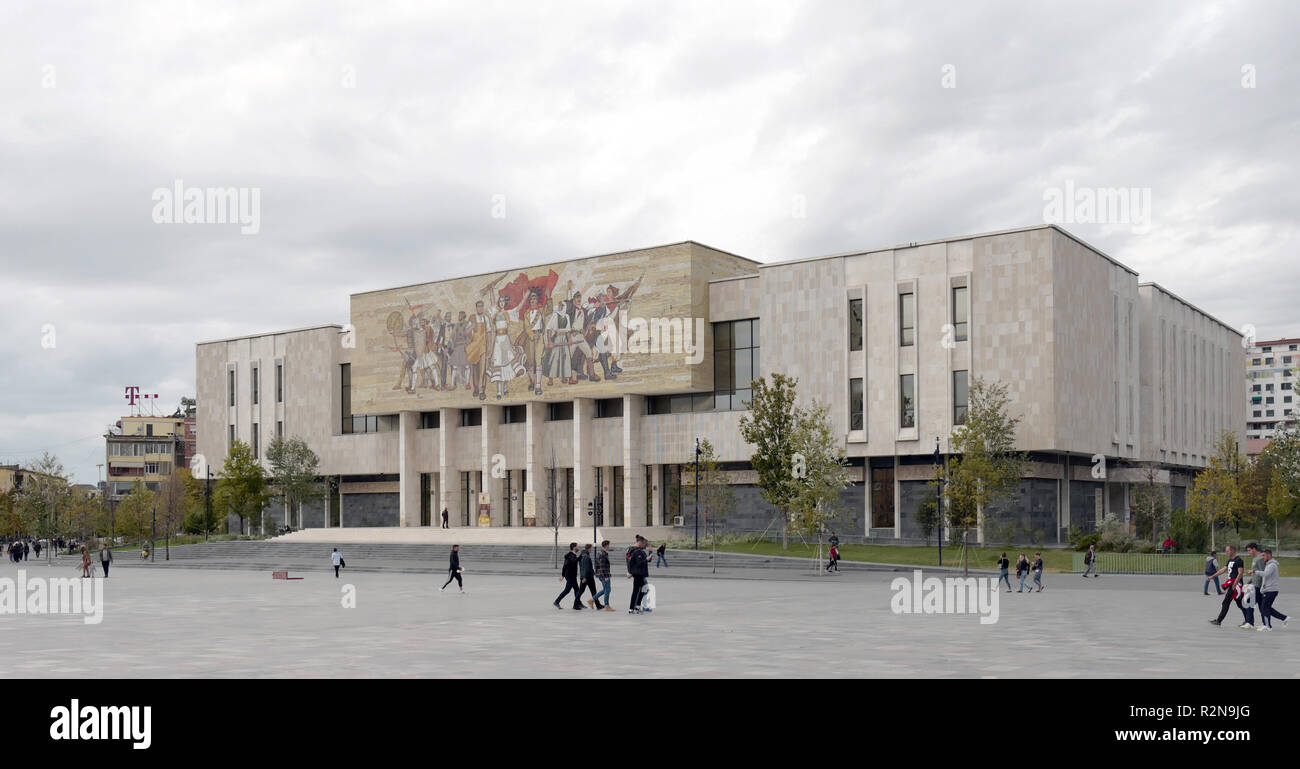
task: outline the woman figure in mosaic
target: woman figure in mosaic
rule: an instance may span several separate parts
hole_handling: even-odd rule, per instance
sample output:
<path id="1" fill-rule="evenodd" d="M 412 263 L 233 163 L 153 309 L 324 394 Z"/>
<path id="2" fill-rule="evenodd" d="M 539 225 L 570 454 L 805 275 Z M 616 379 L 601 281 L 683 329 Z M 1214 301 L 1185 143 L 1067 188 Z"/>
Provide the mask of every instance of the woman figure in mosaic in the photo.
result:
<path id="1" fill-rule="evenodd" d="M 500 295 L 497 300 L 497 306 L 492 318 L 493 337 L 490 361 L 488 371 L 489 380 L 496 383 L 497 389 L 496 399 L 501 400 L 504 395 L 508 395 L 508 383 L 525 372 L 522 352 L 511 341 L 509 335 L 509 316 L 506 309 L 508 298 Z"/>
<path id="2" fill-rule="evenodd" d="M 546 304 L 547 310 L 545 352 L 542 363 L 549 388 L 554 386 L 554 379 L 576 383 L 576 380 L 571 380 L 572 374 L 569 343 L 569 318 L 563 310 L 563 304 L 557 305 L 549 297 Z"/>

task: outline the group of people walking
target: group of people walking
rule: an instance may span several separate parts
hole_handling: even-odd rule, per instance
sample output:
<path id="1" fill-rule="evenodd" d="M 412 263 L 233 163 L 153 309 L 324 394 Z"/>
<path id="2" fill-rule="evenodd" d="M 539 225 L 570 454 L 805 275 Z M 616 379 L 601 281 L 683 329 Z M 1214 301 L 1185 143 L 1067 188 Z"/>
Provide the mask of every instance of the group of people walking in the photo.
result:
<path id="1" fill-rule="evenodd" d="M 1043 560 L 1040 553 L 1036 552 L 1031 563 L 1024 554 L 1020 554 L 1016 566 L 1016 574 L 1019 581 L 1019 588 L 1016 592 L 1041 592 L 1045 587 L 1042 582 L 1043 566 Z M 1012 592 L 1009 573 L 1010 563 L 1007 554 L 1003 552 L 998 561 L 999 576 L 997 585 L 1005 582 L 1007 594 Z M 1027 589 L 1025 582 L 1032 574 L 1034 584 Z M 1038 590 L 1033 589 L 1035 584 Z"/>
<path id="2" fill-rule="evenodd" d="M 1216 552 L 1212 551 L 1207 559 L 1204 595 L 1208 595 L 1208 588 L 1212 581 L 1223 597 L 1218 617 L 1208 622 L 1219 627 L 1226 617 L 1231 604 L 1235 602 L 1243 614 L 1243 622 L 1237 627 L 1248 630 L 1272 631 L 1272 619 L 1279 619 L 1285 628 L 1289 618 L 1274 607 L 1280 588 L 1279 566 L 1270 548 L 1260 549 L 1257 543 L 1252 542 L 1245 547 L 1253 559 L 1249 571 L 1233 545 L 1224 548 L 1228 563 L 1211 571 L 1217 565 Z M 1221 587 L 1218 580 L 1221 575 L 1227 576 Z M 1258 609 L 1260 625 L 1255 624 L 1256 609 Z"/>
<path id="3" fill-rule="evenodd" d="M 562 609 L 561 602 L 568 594 L 573 593 L 573 610 L 591 609 L 610 612 L 614 611 L 611 605 L 612 583 L 609 540 L 604 540 L 593 558 L 593 546 L 587 543 L 580 552 L 578 543 L 570 543 L 561 572 L 561 578 L 565 580 L 565 588 L 553 602 L 556 609 Z M 646 600 L 653 591 L 648 582 L 651 553 L 649 541 L 640 535 L 636 535 L 635 544 L 629 547 L 625 556 L 627 577 L 633 580 L 628 614 L 641 614 L 653 611 L 652 600 Z M 657 551 L 659 561 L 667 568 L 663 545 Z M 583 591 L 590 591 L 585 607 L 582 602 Z M 601 580 L 601 588 L 597 589 L 595 579 Z"/>

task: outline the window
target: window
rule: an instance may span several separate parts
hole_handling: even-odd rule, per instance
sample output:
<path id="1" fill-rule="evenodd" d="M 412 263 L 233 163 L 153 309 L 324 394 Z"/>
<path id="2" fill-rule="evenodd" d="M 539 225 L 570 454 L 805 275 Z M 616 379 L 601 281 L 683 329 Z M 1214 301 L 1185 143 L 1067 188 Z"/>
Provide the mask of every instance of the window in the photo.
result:
<path id="1" fill-rule="evenodd" d="M 351 400 L 350 364 L 340 364 L 340 390 L 341 434 L 353 434 L 397 431 L 399 427 L 399 417 L 395 415 L 356 415 L 352 413 Z"/>
<path id="2" fill-rule="evenodd" d="M 1271 357 L 1265 359 L 1265 365 L 1269 366 L 1273 365 L 1275 359 Z"/>
<path id="3" fill-rule="evenodd" d="M 746 409 L 744 403 L 752 397 L 750 386 L 760 375 L 759 319 L 714 323 L 714 393 L 698 403 L 693 399 L 686 401 L 685 411 L 721 411 Z M 670 401 L 669 410 L 661 413 L 674 413 L 682 408 L 681 403 L 674 407 Z"/>
<path id="4" fill-rule="evenodd" d="M 276 400 L 277 403 L 283 403 L 283 364 L 278 362 L 275 366 L 275 378 Z"/>
<path id="5" fill-rule="evenodd" d="M 623 416 L 623 398 L 605 398 L 596 401 L 596 418 L 614 418 Z"/>
<path id="6" fill-rule="evenodd" d="M 1288 390 L 1292 389 L 1292 383 L 1288 382 L 1281 383 L 1281 390 Z"/>
<path id="7" fill-rule="evenodd" d="M 849 351 L 860 351 L 863 347 L 863 299 L 850 299 L 849 304 Z"/>
<path id="8" fill-rule="evenodd" d="M 260 459 L 260 440 L 259 425 L 255 422 L 252 426 L 252 441 L 251 446 L 254 459 Z"/>
<path id="9" fill-rule="evenodd" d="M 460 411 L 460 426 L 464 427 L 481 426 L 482 422 L 482 409 L 474 408 L 476 409 L 464 409 Z"/>
<path id="10" fill-rule="evenodd" d="M 1262 416 L 1261 411 L 1259 410 L 1254 410 L 1252 414 L 1253 417 L 1258 418 Z"/>
<path id="11" fill-rule="evenodd" d="M 229 435 L 228 446 L 233 446 L 236 439 L 236 434 L 235 425 L 231 424 L 233 425 L 229 425 Z"/>
<path id="12" fill-rule="evenodd" d="M 144 465 L 144 474 L 155 475 L 159 473 L 159 463 L 154 463 L 146 462 Z"/>
<path id="13" fill-rule="evenodd" d="M 864 403 L 863 378 L 851 378 L 850 383 L 850 430 L 859 431 L 864 429 Z"/>
<path id="14" fill-rule="evenodd" d="M 254 406 L 259 404 L 259 368 L 253 367 L 251 370 L 251 402 Z"/>
<path id="15" fill-rule="evenodd" d="M 573 418 L 573 402 L 547 403 L 547 421 L 571 421 Z"/>
<path id="16" fill-rule="evenodd" d="M 283 439 L 284 435 L 283 426 L 283 421 L 277 421 L 276 426 L 276 437 Z"/>
<path id="17" fill-rule="evenodd" d="M 915 293 L 900 294 L 900 346 L 912 346 L 915 341 Z"/>
<path id="18" fill-rule="evenodd" d="M 233 408 L 236 404 L 235 383 L 235 370 L 231 368 L 228 372 L 228 394 L 229 406 Z"/>
<path id="19" fill-rule="evenodd" d="M 1254 384 L 1252 387 L 1252 391 L 1255 392 L 1260 392 L 1261 390 L 1261 385 L 1259 384 Z"/>
<path id="20" fill-rule="evenodd" d="M 916 415 L 915 402 L 915 375 L 909 374 L 900 376 L 900 427 L 905 428 L 914 428 Z"/>
<path id="21" fill-rule="evenodd" d="M 351 387 L 350 382 L 350 364 L 340 364 L 340 378 L 341 386 L 340 397 L 342 422 L 341 431 L 346 434 L 353 432 L 352 426 L 353 420 L 351 405 L 350 391 Z"/>
<path id="22" fill-rule="evenodd" d="M 954 403 L 953 426 L 964 425 L 967 417 L 969 393 L 968 370 L 953 371 L 953 395 Z"/>
<path id="23" fill-rule="evenodd" d="M 969 302 L 969 288 L 964 286 L 952 288 L 953 302 L 952 310 L 955 333 L 954 339 L 958 342 L 968 341 L 970 307 Z"/>
<path id="24" fill-rule="evenodd" d="M 153 424 L 146 424 L 146 437 L 153 437 Z"/>
<path id="25" fill-rule="evenodd" d="M 1254 366 L 1259 366 L 1262 360 L 1258 358 L 1254 358 L 1251 365 Z"/>
<path id="26" fill-rule="evenodd" d="M 1268 417 L 1273 417 L 1275 412 L 1273 411 L 1275 410 L 1266 410 L 1265 416 Z"/>
<path id="27" fill-rule="evenodd" d="M 1282 361 L 1285 364 L 1290 364 L 1292 361 L 1292 356 L 1287 355 L 1289 356 L 1283 356 Z"/>
<path id="28" fill-rule="evenodd" d="M 706 412 L 713 411 L 714 395 L 707 393 L 701 394 L 691 394 L 652 396 L 646 398 L 646 415 L 659 415 L 677 413 Z M 745 395 L 746 400 L 751 396 Z"/>
<path id="29" fill-rule="evenodd" d="M 502 424 L 513 424 L 524 423 L 527 417 L 525 404 L 507 406 L 502 409 Z"/>
<path id="30" fill-rule="evenodd" d="M 440 425 L 440 412 L 436 411 L 421 412 L 420 417 L 420 424 L 419 429 L 438 429 Z"/>

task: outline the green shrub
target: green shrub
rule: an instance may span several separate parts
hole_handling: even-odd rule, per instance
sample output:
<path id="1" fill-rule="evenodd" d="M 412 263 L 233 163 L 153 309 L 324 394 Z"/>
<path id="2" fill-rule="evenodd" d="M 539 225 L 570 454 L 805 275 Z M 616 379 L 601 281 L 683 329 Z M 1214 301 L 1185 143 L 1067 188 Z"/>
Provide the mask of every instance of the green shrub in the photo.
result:
<path id="1" fill-rule="evenodd" d="M 1208 551 L 1209 535 L 1208 524 L 1198 516 L 1182 508 L 1172 511 L 1170 518 L 1169 536 L 1174 540 L 1176 551 L 1180 553 L 1199 553 Z"/>
<path id="2" fill-rule="evenodd" d="M 1100 538 L 1100 534 L 1094 533 L 1092 534 L 1079 536 L 1075 541 L 1075 551 L 1087 551 L 1089 547 L 1097 544 Z"/>

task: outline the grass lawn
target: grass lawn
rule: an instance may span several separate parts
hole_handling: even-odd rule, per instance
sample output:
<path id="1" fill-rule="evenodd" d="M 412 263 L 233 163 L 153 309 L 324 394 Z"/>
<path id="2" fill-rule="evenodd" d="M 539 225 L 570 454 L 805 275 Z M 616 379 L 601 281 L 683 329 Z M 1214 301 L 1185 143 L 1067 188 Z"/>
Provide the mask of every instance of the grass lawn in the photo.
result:
<path id="1" fill-rule="evenodd" d="M 936 547 L 843 544 L 839 547 L 841 560 L 925 566 L 940 566 Z M 782 550 L 780 543 L 764 541 L 755 543 L 743 543 L 720 544 L 717 549 L 723 552 L 750 553 L 774 556 L 813 557 L 817 554 L 817 545 L 791 542 L 787 550 Z M 1006 551 L 1011 562 L 1013 576 L 1017 556 L 1023 552 L 1032 562 L 1034 548 L 972 547 L 968 551 L 969 567 L 994 570 L 1001 553 Z M 1072 570 L 1074 550 L 1040 549 L 1044 562 L 1045 571 L 1049 573 L 1067 573 Z M 1281 577 L 1300 577 L 1300 558 L 1278 558 Z M 960 566 L 960 548 L 944 545 L 942 566 Z M 1250 556 L 1243 556 L 1249 568 Z M 701 542 L 701 550 L 710 549 Z"/>

